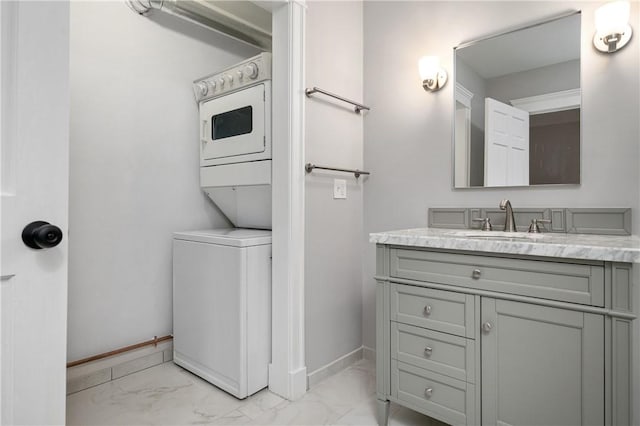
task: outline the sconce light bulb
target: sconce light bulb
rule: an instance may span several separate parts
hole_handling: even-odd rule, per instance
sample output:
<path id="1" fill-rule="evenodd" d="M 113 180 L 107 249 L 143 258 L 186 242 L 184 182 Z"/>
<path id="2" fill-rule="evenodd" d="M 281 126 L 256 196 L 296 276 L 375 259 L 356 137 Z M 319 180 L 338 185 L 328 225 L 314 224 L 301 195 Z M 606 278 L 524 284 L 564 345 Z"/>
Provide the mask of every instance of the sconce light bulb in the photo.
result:
<path id="1" fill-rule="evenodd" d="M 420 76 L 423 82 L 424 89 L 431 91 L 437 90 L 443 87 L 447 80 L 447 72 L 440 66 L 440 62 L 438 56 L 425 56 L 420 59 L 418 65 Z"/>
<path id="2" fill-rule="evenodd" d="M 608 3 L 598 8 L 595 12 L 595 19 L 596 33 L 594 36 L 594 46 L 600 51 L 608 53 L 615 52 L 627 44 L 631 37 L 632 33 L 632 29 L 629 24 L 630 10 L 630 1 L 621 0 Z"/>
<path id="3" fill-rule="evenodd" d="M 595 23 L 597 31 L 603 34 L 621 33 L 625 28 L 629 21 L 630 13 L 630 2 L 622 0 L 608 3 L 598 8 L 595 12 Z"/>

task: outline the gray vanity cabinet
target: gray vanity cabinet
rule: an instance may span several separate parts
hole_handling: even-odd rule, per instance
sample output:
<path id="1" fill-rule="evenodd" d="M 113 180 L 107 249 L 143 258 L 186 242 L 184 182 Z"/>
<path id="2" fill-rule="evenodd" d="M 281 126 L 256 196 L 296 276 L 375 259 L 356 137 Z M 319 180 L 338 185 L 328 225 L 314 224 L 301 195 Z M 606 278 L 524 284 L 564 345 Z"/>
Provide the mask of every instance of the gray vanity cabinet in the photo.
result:
<path id="1" fill-rule="evenodd" d="M 600 315 L 498 299 L 482 297 L 481 303 L 482 329 L 481 348 L 482 394 L 482 424 L 491 425 L 604 425 L 604 316 Z"/>
<path id="2" fill-rule="evenodd" d="M 377 390 L 379 422 L 386 425 L 390 400 L 449 424 L 459 425 L 628 425 L 630 421 L 631 319 L 635 318 L 631 306 L 631 264 L 495 254 L 378 244 L 377 249 L 376 301 L 377 353 Z"/>

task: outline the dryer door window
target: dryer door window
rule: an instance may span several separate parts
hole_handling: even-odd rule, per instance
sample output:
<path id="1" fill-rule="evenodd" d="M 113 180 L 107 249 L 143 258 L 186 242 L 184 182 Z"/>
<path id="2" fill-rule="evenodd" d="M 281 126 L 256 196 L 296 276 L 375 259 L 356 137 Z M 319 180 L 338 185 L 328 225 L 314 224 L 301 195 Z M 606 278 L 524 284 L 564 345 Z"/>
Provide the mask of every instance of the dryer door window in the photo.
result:
<path id="1" fill-rule="evenodd" d="M 215 115 L 211 118 L 212 122 L 212 130 L 211 139 L 214 141 L 222 139 L 251 133 L 253 128 L 253 110 L 252 106 L 246 106 L 230 111 Z"/>

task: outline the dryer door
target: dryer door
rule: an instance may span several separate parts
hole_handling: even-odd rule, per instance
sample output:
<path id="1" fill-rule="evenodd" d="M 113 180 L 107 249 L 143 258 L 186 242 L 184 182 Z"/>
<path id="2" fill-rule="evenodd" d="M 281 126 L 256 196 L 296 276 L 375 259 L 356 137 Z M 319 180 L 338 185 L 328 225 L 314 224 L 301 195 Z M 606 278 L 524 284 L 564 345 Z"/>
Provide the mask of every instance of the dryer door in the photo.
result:
<path id="1" fill-rule="evenodd" d="M 265 151 L 265 87 L 263 83 L 240 91 L 204 102 L 200 107 L 201 129 L 201 161 L 223 158 L 236 157 Z M 242 162 L 242 157 L 237 159 Z"/>

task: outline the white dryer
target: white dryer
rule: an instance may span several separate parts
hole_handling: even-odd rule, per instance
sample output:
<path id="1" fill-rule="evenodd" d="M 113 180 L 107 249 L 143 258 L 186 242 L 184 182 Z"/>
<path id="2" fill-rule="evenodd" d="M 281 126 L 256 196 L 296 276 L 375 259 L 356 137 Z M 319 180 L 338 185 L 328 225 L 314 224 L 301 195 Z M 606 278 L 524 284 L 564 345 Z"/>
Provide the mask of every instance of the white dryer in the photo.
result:
<path id="1" fill-rule="evenodd" d="M 193 87 L 200 114 L 200 185 L 203 190 L 236 227 L 268 229 L 272 227 L 272 200 L 271 85 L 271 53 L 265 52 L 219 72 L 195 81 Z"/>
<path id="2" fill-rule="evenodd" d="M 238 398 L 244 398 L 268 386 L 268 366 L 271 354 L 271 231 L 234 228 L 173 233 L 173 306 L 174 362 Z"/>

